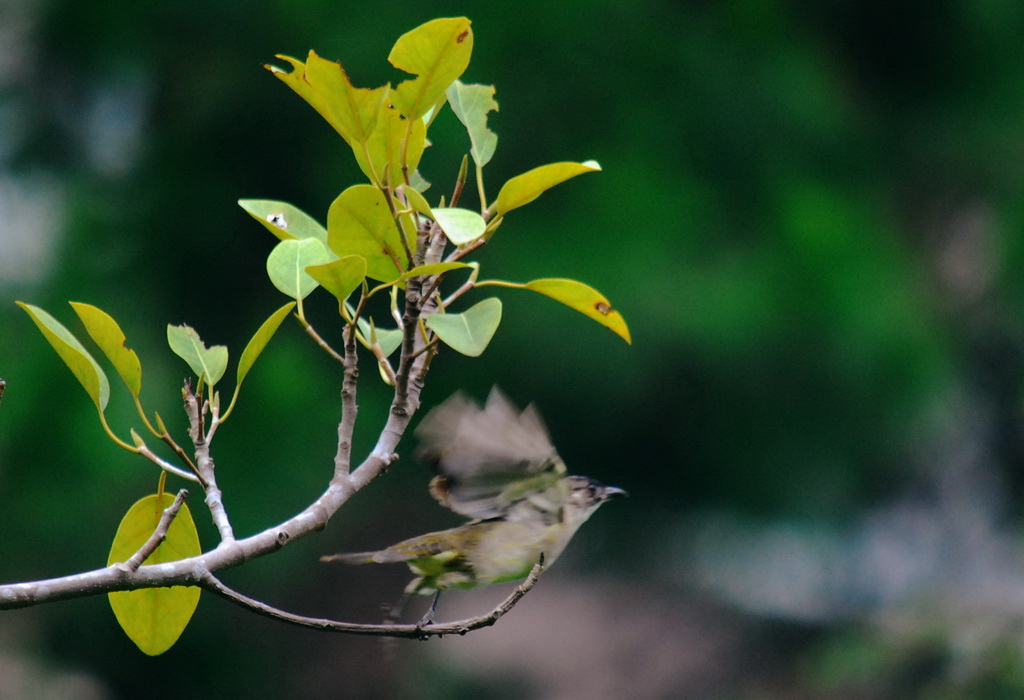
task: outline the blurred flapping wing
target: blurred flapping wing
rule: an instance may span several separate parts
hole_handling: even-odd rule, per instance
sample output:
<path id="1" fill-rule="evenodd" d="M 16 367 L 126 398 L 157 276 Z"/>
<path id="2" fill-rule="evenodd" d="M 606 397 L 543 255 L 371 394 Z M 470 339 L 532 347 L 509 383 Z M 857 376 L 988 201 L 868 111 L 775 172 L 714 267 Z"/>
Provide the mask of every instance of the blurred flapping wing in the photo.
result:
<path id="1" fill-rule="evenodd" d="M 540 510 L 558 509 L 562 498 L 552 497 L 561 490 L 561 480 L 566 476 L 566 469 L 551 443 L 541 418 L 532 405 L 521 413 L 496 386 L 491 392 L 483 409 L 459 392 L 431 411 L 419 424 L 416 434 L 420 441 L 418 456 L 435 467 L 437 475 L 431 483 L 430 492 L 441 504 L 455 512 L 474 518 L 490 518 L 506 515 L 514 505 L 528 501 Z"/>

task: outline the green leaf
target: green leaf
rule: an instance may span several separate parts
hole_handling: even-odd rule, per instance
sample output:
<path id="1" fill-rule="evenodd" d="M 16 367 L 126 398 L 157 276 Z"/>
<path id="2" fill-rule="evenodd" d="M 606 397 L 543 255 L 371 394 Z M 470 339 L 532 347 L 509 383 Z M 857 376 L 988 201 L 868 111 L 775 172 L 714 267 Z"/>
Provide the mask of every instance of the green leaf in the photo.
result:
<path id="1" fill-rule="evenodd" d="M 361 286 L 366 276 L 366 261 L 363 257 L 356 255 L 349 255 L 325 264 L 307 267 L 306 272 L 330 293 L 339 300 L 339 310 L 351 294 Z"/>
<path id="2" fill-rule="evenodd" d="M 450 242 L 457 246 L 467 244 L 481 237 L 484 233 L 487 224 L 480 214 L 470 210 L 461 208 L 433 208 L 434 217 Z"/>
<path id="3" fill-rule="evenodd" d="M 388 85 L 373 89 L 362 89 L 354 87 L 340 64 L 322 58 L 310 51 L 305 64 L 298 60 L 287 56 L 276 56 L 292 65 L 292 71 L 287 73 L 278 67 L 266 66 L 272 73 L 290 87 L 323 116 L 349 144 L 365 143 L 374 131 L 380 110 L 388 94 Z"/>
<path id="4" fill-rule="evenodd" d="M 375 335 L 376 341 L 384 356 L 388 357 L 396 351 L 402 344 L 402 331 L 395 329 L 375 329 Z"/>
<path id="5" fill-rule="evenodd" d="M 145 654 L 153 656 L 161 654 L 171 648 L 187 626 L 198 604 L 201 589 L 193 586 L 177 586 L 166 588 L 153 588 L 108 593 L 108 599 L 118 622 L 127 635 Z M 147 496 L 134 504 L 123 518 L 115 536 L 108 559 L 108 565 L 126 561 L 142 547 L 157 527 L 164 510 L 174 502 L 174 495 L 165 494 Z M 201 550 L 195 525 L 187 507 L 184 503 L 168 529 L 166 538 L 146 560 L 144 564 L 160 564 L 200 555 Z"/>
<path id="6" fill-rule="evenodd" d="M 466 128 L 471 142 L 471 155 L 478 167 L 483 167 L 489 162 L 495 152 L 498 136 L 487 128 L 487 115 L 489 111 L 498 111 L 498 104 L 494 99 L 495 90 L 494 86 L 478 85 L 467 85 L 456 79 L 447 90 L 448 101 L 454 113 Z"/>
<path id="7" fill-rule="evenodd" d="M 571 162 L 562 162 L 540 166 L 508 180 L 500 191 L 495 206 L 497 215 L 502 216 L 511 210 L 532 202 L 544 192 L 554 186 L 583 173 L 601 171 L 600 165 L 594 160 L 581 163 Z"/>
<path id="8" fill-rule="evenodd" d="M 310 216 L 296 207 L 285 202 L 270 200 L 242 199 L 237 202 L 244 210 L 281 240 L 313 238 L 318 239 L 326 245 L 327 241 L 327 234 L 326 229 Z"/>
<path id="9" fill-rule="evenodd" d="M 237 369 L 236 385 L 240 385 L 283 321 L 295 306 L 295 302 L 289 302 L 273 313 L 261 326 L 247 344 L 240 357 Z"/>
<path id="10" fill-rule="evenodd" d="M 464 312 L 456 314 L 444 313 L 433 313 L 426 318 L 425 323 L 441 340 L 461 354 L 474 357 L 480 356 L 494 335 L 501 320 L 502 306 L 499 298 L 489 298 L 478 303 Z"/>
<path id="11" fill-rule="evenodd" d="M 141 390 L 141 364 L 137 355 L 134 351 L 126 347 L 126 337 L 115 320 L 97 307 L 79 302 L 70 302 L 90 336 L 112 364 L 134 397 L 138 397 Z"/>
<path id="12" fill-rule="evenodd" d="M 410 119 L 417 119 L 428 113 L 440 100 L 451 83 L 462 75 L 469 63 L 473 46 L 473 37 L 470 20 L 464 17 L 432 20 L 401 36 L 397 41 L 388 57 L 388 61 L 397 68 L 419 77 L 404 81 L 392 90 L 390 98 L 401 114 Z"/>
<path id="13" fill-rule="evenodd" d="M 427 191 L 432 184 L 422 176 L 419 170 L 413 171 L 410 176 L 410 188 L 415 190 L 420 193 Z"/>
<path id="14" fill-rule="evenodd" d="M 214 346 L 208 349 L 195 330 L 186 325 L 175 326 L 168 324 L 167 329 L 167 340 L 172 351 L 186 362 L 198 378 L 202 377 L 208 386 L 212 387 L 221 379 L 226 371 L 228 360 L 228 349 L 224 346 Z"/>
<path id="15" fill-rule="evenodd" d="M 104 411 L 109 399 L 109 383 L 104 372 L 82 345 L 66 328 L 45 311 L 38 307 L 21 302 L 15 302 L 27 313 L 62 360 L 72 372 L 86 391 L 100 412 Z"/>
<path id="16" fill-rule="evenodd" d="M 372 317 L 368 321 L 361 316 L 357 321 L 360 332 L 367 341 L 372 344 L 376 342 L 385 357 L 389 356 L 402 344 L 402 331 L 395 329 L 378 329 L 373 322 Z"/>
<path id="17" fill-rule="evenodd" d="M 366 275 L 381 282 L 390 282 L 406 271 L 409 262 L 397 227 L 383 193 L 372 185 L 355 185 L 343 191 L 330 207 L 328 214 L 328 238 L 331 249 L 340 257 L 358 255 L 364 257 L 367 266 Z"/>
<path id="18" fill-rule="evenodd" d="M 590 286 L 576 280 L 556 278 L 545 278 L 526 282 L 525 288 L 550 297 L 582 313 L 608 328 L 624 339 L 627 343 L 631 344 L 630 332 L 621 314 L 611 306 L 610 302 L 599 292 Z"/>
<path id="19" fill-rule="evenodd" d="M 335 256 L 317 239 L 304 239 L 302 240 L 286 240 L 279 242 L 268 256 L 266 265 L 268 274 L 275 287 L 286 295 L 298 300 L 303 299 L 318 286 L 317 282 L 305 272 L 306 267 L 327 263 Z"/>

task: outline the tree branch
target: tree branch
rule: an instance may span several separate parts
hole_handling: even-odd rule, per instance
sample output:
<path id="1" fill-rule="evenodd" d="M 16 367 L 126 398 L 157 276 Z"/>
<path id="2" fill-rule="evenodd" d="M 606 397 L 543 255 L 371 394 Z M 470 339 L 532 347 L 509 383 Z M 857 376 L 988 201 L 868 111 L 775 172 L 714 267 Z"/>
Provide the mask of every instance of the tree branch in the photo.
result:
<path id="1" fill-rule="evenodd" d="M 139 550 L 123 563 L 115 563 L 113 566 L 122 570 L 126 573 L 134 573 L 142 564 L 157 548 L 166 538 L 168 529 L 180 510 L 188 495 L 188 489 L 180 489 L 173 503 L 164 510 L 158 523 L 152 534 Z"/>
<path id="2" fill-rule="evenodd" d="M 437 623 L 433 622 L 424 626 L 417 624 L 370 624 L 352 623 L 304 616 L 284 611 L 251 598 L 231 589 L 212 574 L 205 575 L 200 584 L 204 588 L 244 608 L 275 620 L 299 626 L 325 631 L 356 634 L 419 639 L 424 640 L 432 636 L 440 637 L 447 634 L 463 635 L 471 631 L 492 625 L 515 606 L 534 586 L 544 570 L 543 557 L 533 568 L 527 578 L 503 601 L 489 613 L 457 621 Z"/>
<path id="3" fill-rule="evenodd" d="M 9 609 L 115 591 L 181 585 L 199 585 L 206 574 L 237 566 L 247 561 L 267 555 L 315 531 L 323 529 L 331 517 L 347 500 L 381 473 L 397 458 L 395 450 L 411 419 L 410 413 L 392 411 L 373 451 L 352 474 L 350 478 L 329 485 L 326 491 L 302 511 L 285 521 L 247 538 L 222 542 L 214 549 L 194 557 L 155 565 L 144 565 L 129 576 L 115 566 L 44 580 L 0 585 L 0 610 Z M 412 398 L 417 404 L 422 383 L 411 382 Z"/>
<path id="4" fill-rule="evenodd" d="M 338 427 L 338 445 L 334 462 L 335 466 L 332 482 L 339 482 L 348 478 L 351 466 L 352 441 L 358 412 L 357 397 L 358 373 L 358 358 L 354 324 L 348 324 L 344 330 L 344 376 L 341 394 L 342 402 L 342 417 Z"/>

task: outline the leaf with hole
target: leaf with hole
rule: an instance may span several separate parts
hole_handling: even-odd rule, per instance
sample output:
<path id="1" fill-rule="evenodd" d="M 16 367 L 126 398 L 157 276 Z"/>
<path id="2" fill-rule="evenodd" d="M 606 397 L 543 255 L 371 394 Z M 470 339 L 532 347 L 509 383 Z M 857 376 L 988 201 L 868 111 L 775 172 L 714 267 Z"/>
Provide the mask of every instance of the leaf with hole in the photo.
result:
<path id="1" fill-rule="evenodd" d="M 500 323 L 502 312 L 502 304 L 499 298 L 488 298 L 461 313 L 434 313 L 427 316 L 425 323 L 443 342 L 462 354 L 474 357 L 481 355 L 493 337 Z"/>
<path id="2" fill-rule="evenodd" d="M 473 46 L 473 37 L 470 20 L 464 17 L 437 19 L 426 23 L 406 33 L 398 39 L 388 57 L 389 61 L 394 67 L 419 77 L 401 82 L 391 91 L 390 98 L 397 109 L 408 119 L 417 119 L 428 113 L 442 98 L 453 81 L 462 75 L 469 63 Z"/>
<path id="3" fill-rule="evenodd" d="M 471 148 L 470 153 L 477 166 L 483 168 L 491 159 L 496 149 L 498 139 L 497 135 L 487 127 L 487 116 L 489 111 L 498 111 L 498 104 L 494 99 L 495 90 L 494 86 L 478 85 L 467 85 L 456 79 L 447 90 L 448 101 L 453 111 L 466 129 L 470 138 Z"/>
<path id="4" fill-rule="evenodd" d="M 118 622 L 127 635 L 145 654 L 153 656 L 161 654 L 171 648 L 187 626 L 198 604 L 201 589 L 197 587 L 174 586 L 113 592 L 108 594 L 108 599 Z M 174 496 L 168 493 L 147 496 L 135 503 L 122 519 L 114 539 L 108 559 L 108 565 L 127 561 L 143 546 L 155 530 L 165 510 L 174 502 Z M 166 538 L 145 561 L 144 565 L 166 563 L 200 555 L 202 553 L 195 525 L 187 507 L 184 503 L 168 528 Z"/>
<path id="5" fill-rule="evenodd" d="M 314 218 L 289 203 L 273 200 L 242 199 L 237 202 L 247 213 L 259 222 L 268 230 L 281 240 L 314 238 L 319 240 L 326 245 L 327 241 L 327 231 Z"/>
<path id="6" fill-rule="evenodd" d="M 550 297 L 582 313 L 611 330 L 631 344 L 630 332 L 622 316 L 600 292 L 586 284 L 572 279 L 552 278 L 545 278 L 526 282 L 525 288 Z"/>

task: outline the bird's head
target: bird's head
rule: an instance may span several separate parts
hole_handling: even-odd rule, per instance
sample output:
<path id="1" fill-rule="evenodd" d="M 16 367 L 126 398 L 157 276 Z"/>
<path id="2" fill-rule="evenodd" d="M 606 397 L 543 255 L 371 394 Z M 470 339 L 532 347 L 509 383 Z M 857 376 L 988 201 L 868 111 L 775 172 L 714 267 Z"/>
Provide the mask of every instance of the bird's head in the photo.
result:
<path id="1" fill-rule="evenodd" d="M 564 519 L 577 527 L 587 520 L 592 513 L 603 503 L 609 499 L 625 497 L 628 495 L 626 491 L 617 487 L 604 485 L 593 479 L 582 476 L 570 476 L 566 478 L 569 483 L 569 491 L 564 510 Z"/>

